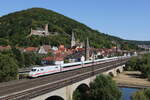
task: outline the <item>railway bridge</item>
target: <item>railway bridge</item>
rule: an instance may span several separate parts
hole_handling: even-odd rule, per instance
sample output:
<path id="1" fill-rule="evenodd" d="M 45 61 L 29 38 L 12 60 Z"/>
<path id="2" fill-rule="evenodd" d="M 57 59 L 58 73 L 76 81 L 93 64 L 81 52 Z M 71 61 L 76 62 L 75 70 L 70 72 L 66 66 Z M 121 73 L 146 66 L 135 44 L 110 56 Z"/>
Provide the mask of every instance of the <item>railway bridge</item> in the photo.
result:
<path id="1" fill-rule="evenodd" d="M 101 64 L 95 65 L 94 64 L 91 66 L 64 72 L 59 73 L 46 76 L 33 79 L 28 79 L 16 81 L 14 81 L 6 83 L 1 83 L 0 86 L 0 100 L 72 100 L 73 93 L 74 91 L 82 86 L 84 86 L 88 88 L 90 83 L 91 82 L 95 79 L 98 74 L 108 74 L 112 76 L 116 76 L 118 72 L 119 73 L 123 71 L 123 67 L 125 67 L 125 64 L 129 58 L 126 58 L 122 59 L 120 58 L 114 61 L 102 62 Z"/>

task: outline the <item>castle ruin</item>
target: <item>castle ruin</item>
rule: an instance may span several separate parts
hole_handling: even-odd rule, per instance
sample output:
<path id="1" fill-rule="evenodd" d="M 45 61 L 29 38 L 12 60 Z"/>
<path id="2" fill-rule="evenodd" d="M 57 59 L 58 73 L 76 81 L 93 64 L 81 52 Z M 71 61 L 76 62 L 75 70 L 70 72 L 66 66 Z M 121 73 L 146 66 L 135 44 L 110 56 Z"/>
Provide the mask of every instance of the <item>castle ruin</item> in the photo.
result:
<path id="1" fill-rule="evenodd" d="M 33 30 L 31 27 L 31 31 L 30 36 L 33 35 L 43 36 L 47 36 L 51 34 L 49 33 L 48 28 L 48 24 L 46 24 L 44 29 L 40 28 L 40 29 Z"/>

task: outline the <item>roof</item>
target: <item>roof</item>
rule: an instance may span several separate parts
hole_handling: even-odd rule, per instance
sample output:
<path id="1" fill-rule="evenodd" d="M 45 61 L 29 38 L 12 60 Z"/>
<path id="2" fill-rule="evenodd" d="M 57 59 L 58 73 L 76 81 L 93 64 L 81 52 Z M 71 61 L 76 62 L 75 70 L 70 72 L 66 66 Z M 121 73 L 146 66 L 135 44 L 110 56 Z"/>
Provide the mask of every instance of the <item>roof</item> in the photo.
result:
<path id="1" fill-rule="evenodd" d="M 48 52 L 51 51 L 51 46 L 49 45 L 43 45 L 42 48 L 43 46 L 44 50 Z"/>
<path id="2" fill-rule="evenodd" d="M 63 61 L 65 59 L 62 57 L 44 57 L 46 58 L 42 58 L 42 60 L 47 61 Z"/>
<path id="3" fill-rule="evenodd" d="M 36 52 L 38 48 L 36 47 L 28 47 L 23 50 L 26 52 Z"/>
<path id="4" fill-rule="evenodd" d="M 4 50 L 8 50 L 12 48 L 9 46 L 0 46 L 0 50 L 3 51 Z"/>

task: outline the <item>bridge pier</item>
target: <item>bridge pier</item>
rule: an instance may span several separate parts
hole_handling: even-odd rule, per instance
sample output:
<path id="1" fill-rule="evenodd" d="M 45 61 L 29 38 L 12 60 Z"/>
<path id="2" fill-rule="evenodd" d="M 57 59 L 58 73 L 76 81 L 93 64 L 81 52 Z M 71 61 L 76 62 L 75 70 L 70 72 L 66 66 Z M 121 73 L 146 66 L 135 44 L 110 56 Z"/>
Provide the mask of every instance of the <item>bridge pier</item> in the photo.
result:
<path id="1" fill-rule="evenodd" d="M 102 74 L 109 75 L 111 75 L 113 77 L 117 76 L 117 73 L 119 73 L 123 72 L 123 68 L 124 70 L 125 65 L 122 65 L 117 67 L 107 71 Z"/>

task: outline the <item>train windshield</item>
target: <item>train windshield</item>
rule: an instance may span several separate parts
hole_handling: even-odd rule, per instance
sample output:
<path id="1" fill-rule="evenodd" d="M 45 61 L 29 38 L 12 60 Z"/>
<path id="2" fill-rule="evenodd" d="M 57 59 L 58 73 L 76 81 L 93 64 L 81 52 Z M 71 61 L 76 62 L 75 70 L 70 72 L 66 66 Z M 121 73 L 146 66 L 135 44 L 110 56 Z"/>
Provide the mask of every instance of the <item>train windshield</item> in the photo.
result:
<path id="1" fill-rule="evenodd" d="M 35 69 L 31 69 L 32 72 L 35 72 L 37 70 Z"/>

